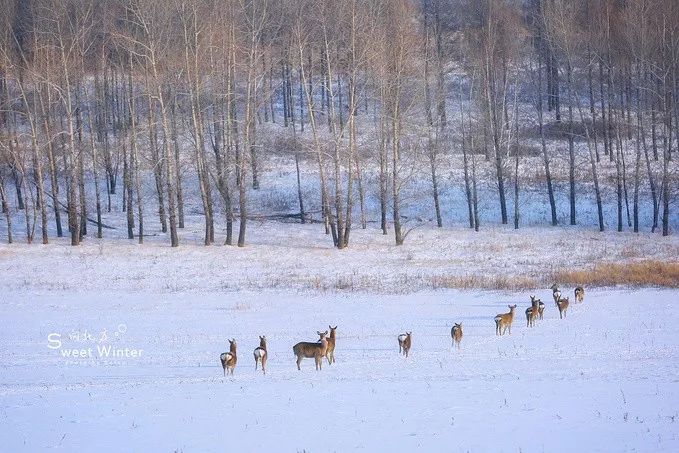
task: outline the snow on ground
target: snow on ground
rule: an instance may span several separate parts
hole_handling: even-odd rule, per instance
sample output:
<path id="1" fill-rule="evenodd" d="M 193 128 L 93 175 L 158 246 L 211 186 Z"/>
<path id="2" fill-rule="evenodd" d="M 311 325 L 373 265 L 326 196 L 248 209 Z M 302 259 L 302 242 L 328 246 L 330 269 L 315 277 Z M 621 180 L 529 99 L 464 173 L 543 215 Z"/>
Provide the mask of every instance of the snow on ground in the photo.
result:
<path id="1" fill-rule="evenodd" d="M 523 312 L 529 304 L 528 293 L 437 291 L 406 295 L 324 294 L 278 292 L 198 293 L 111 292 L 107 286 L 82 292 L 70 290 L 42 293 L 26 290 L 1 292 L 0 371 L 0 450 L 11 452 L 60 451 L 202 452 L 219 451 L 361 451 L 532 452 L 600 451 L 674 452 L 679 450 L 679 340 L 675 332 L 679 319 L 676 290 L 589 289 L 584 304 L 571 306 L 567 318 L 560 320 L 548 289 L 537 293 L 547 305 L 545 320 L 528 330 Z M 291 346 L 299 340 L 315 340 L 315 332 L 331 323 L 339 325 L 335 364 L 315 372 L 312 359 L 304 361 L 300 372 L 295 367 Z M 493 317 L 513 302 L 519 305 L 511 336 L 495 337 Z M 233 377 L 223 377 L 218 357 L 228 347 L 227 338 L 237 339 L 239 361 Z M 255 371 L 252 351 L 263 333 L 269 338 L 269 368 L 266 377 Z M 138 357 L 107 359 L 98 355 L 97 346 L 142 351 Z M 397 334 L 413 330 L 411 357 L 398 356 Z M 450 328 L 453 322 L 463 322 L 464 334 L 460 351 L 451 348 Z M 62 355 L 70 348 L 93 348 L 92 358 L 67 358 Z"/>
<path id="2" fill-rule="evenodd" d="M 620 263 L 644 259 L 676 261 L 679 254 L 679 235 L 664 237 L 652 233 L 601 232 L 575 227 L 527 227 L 517 230 L 507 226 L 488 226 L 478 234 L 464 227 L 426 228 L 414 229 L 400 248 L 393 244 L 393 235 L 384 236 L 373 224 L 367 230 L 353 229 L 351 247 L 341 251 L 333 248 L 330 236 L 323 234 L 323 225 L 286 224 L 277 222 L 250 222 L 247 247 L 241 249 L 222 245 L 203 247 L 201 223 L 193 222 L 191 227 L 180 233 L 181 246 L 177 249 L 170 248 L 164 235 L 147 238 L 144 245 L 138 245 L 135 240 L 87 238 L 80 247 L 70 247 L 68 238 L 54 239 L 50 245 L 31 244 L 0 245 L 0 292 L 20 289 L 40 293 L 55 291 L 95 292 L 103 290 L 173 293 L 185 291 L 212 292 L 266 289 L 366 291 L 385 293 L 399 293 L 443 287 L 450 278 L 477 278 L 476 284 L 493 288 L 550 286 L 552 272 L 565 269 L 587 269 L 602 261 Z M 494 285 L 496 281 L 518 280 L 526 283 L 521 285 Z"/>
<path id="3" fill-rule="evenodd" d="M 393 246 L 393 230 L 386 237 L 379 232 L 376 172 L 366 164 L 368 228 L 360 230 L 356 205 L 350 248 L 336 251 L 321 224 L 287 224 L 264 219 L 267 215 L 297 212 L 295 169 L 290 158 L 262 159 L 262 190 L 249 192 L 250 220 L 245 249 L 224 246 L 224 214 L 218 208 L 216 245 L 204 248 L 202 209 L 191 171 L 185 168 L 186 228 L 180 231 L 180 248 L 170 249 L 168 235 L 160 233 L 151 178 L 144 178 L 146 244 L 127 239 L 121 194 L 112 197 L 112 212 L 104 212 L 104 239 L 94 239 L 95 225 L 80 247 L 70 247 L 68 238 L 56 238 L 50 212 L 50 245 L 24 244 L 24 212 L 14 212 L 15 244 L 0 247 L 0 451 L 130 451 L 134 452 L 287 451 L 444 451 L 448 452 L 679 451 L 679 355 L 677 290 L 588 288 L 586 304 L 571 307 L 567 320 L 559 320 L 548 289 L 536 291 L 547 305 L 546 319 L 533 329 L 526 329 L 524 314 L 530 293 L 434 290 L 470 277 L 471 286 L 547 288 L 558 270 L 590 268 L 601 262 L 621 263 L 645 259 L 676 261 L 679 254 L 679 235 L 649 234 L 651 218 L 649 195 L 642 186 L 641 233 L 615 232 L 615 206 L 611 183 L 602 177 L 607 232 L 597 232 L 596 212 L 584 165 L 578 166 L 578 227 L 568 227 L 567 181 L 555 158 L 556 197 L 560 226 L 552 228 L 537 159 L 521 162 L 536 169 L 521 188 L 521 230 L 500 224 L 491 164 L 479 162 L 481 232 L 469 231 L 459 159 L 441 157 L 441 198 L 445 228 L 435 228 L 427 171 L 415 169 L 404 189 L 403 210 L 410 232 L 403 247 Z M 316 340 L 315 331 L 338 324 L 337 364 L 316 372 L 310 359 L 297 371 L 292 352 L 293 343 Z M 318 181 L 313 163 L 303 162 L 302 189 L 308 211 L 318 218 Z M 511 303 L 520 304 L 512 336 L 495 337 L 493 318 Z M 239 362 L 234 377 L 223 378 L 219 358 L 231 337 L 239 342 Z M 255 373 L 252 352 L 263 333 L 269 338 L 269 374 Z M 413 347 L 408 360 L 398 355 L 397 334 L 413 330 Z M 460 352 L 451 348 L 450 327 L 461 320 L 465 329 Z M 134 357 L 102 357 L 97 347 L 119 349 Z M 73 349 L 92 349 L 92 357 L 72 357 Z M 676 230 L 679 212 L 672 204 L 670 224 Z M 1 219 L 0 236 L 4 242 L 7 225 Z"/>

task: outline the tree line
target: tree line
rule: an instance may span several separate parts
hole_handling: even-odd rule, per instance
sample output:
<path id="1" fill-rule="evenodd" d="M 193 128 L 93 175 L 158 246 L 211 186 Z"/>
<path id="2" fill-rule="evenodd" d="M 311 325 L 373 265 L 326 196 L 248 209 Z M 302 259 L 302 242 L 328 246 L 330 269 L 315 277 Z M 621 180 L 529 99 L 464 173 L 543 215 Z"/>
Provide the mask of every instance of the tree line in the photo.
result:
<path id="1" fill-rule="evenodd" d="M 672 0 L 219 0 L 10 0 L 0 12 L 0 194 L 9 243 L 13 241 L 13 220 L 22 219 L 29 244 L 38 233 L 46 245 L 52 221 L 58 238 L 67 233 L 75 246 L 88 234 L 104 235 L 103 215 L 121 190 L 128 238 L 144 242 L 146 205 L 153 202 L 162 232 L 168 232 L 171 246 L 179 245 L 178 230 L 184 228 L 185 191 L 189 185 L 198 189 L 203 212 L 205 246 L 215 242 L 215 224 L 226 226 L 226 244 L 246 245 L 249 195 L 260 187 L 261 164 L 267 157 L 262 142 L 274 123 L 290 141 L 296 168 L 300 223 L 311 220 L 302 192 L 300 163 L 311 161 L 316 169 L 321 221 L 336 248 L 348 247 L 353 226 L 366 227 L 367 168 L 374 164 L 377 174 L 382 233 L 392 231 L 398 246 L 406 240 L 402 193 L 413 158 L 423 156 L 427 163 L 437 224 L 443 226 L 439 194 L 442 155 L 460 154 L 469 227 L 479 230 L 479 167 L 488 163 L 496 180 L 501 223 L 520 227 L 521 163 L 531 142 L 536 144 L 553 226 L 558 223 L 553 176 L 555 155 L 562 147 L 567 156 L 569 224 L 578 224 L 578 197 L 586 190 L 596 201 L 599 229 L 605 228 L 600 169 L 610 167 L 615 192 L 617 229 L 639 231 L 640 199 L 647 188 L 653 213 L 652 230 L 670 234 L 670 210 L 678 183 L 674 154 L 679 147 L 679 4 Z M 578 182 L 576 157 L 584 151 L 590 175 Z M 143 182 L 147 176 L 154 181 L 154 201 L 143 197 Z M 367 151 L 362 139 L 367 134 L 375 139 Z M 536 121 L 535 140 L 526 133 Z M 508 197 L 513 197 L 514 213 L 508 212 Z M 191 173 L 181 170 L 190 161 Z"/>

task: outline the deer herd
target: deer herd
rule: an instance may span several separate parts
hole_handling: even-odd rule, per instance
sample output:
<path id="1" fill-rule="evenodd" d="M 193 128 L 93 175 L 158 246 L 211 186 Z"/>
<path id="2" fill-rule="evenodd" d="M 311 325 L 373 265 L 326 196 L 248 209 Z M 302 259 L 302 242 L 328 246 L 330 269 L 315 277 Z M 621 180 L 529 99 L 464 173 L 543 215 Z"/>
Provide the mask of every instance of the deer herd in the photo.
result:
<path id="1" fill-rule="evenodd" d="M 335 363 L 334 352 L 336 344 L 336 333 L 337 327 L 328 326 L 329 329 L 323 332 L 317 331 L 320 340 L 313 342 L 299 342 L 293 346 L 293 352 L 296 358 L 297 369 L 301 370 L 300 364 L 304 358 L 314 358 L 316 370 L 321 370 L 324 357 L 331 364 Z M 508 305 L 509 312 L 498 314 L 494 317 L 496 328 L 496 335 L 503 336 L 507 331 L 510 335 L 517 304 Z M 539 298 L 530 295 L 531 305 L 525 310 L 527 327 L 533 327 L 538 319 L 543 320 L 545 305 Z M 235 339 L 231 339 L 229 351 L 221 354 L 220 359 L 225 376 L 228 374 L 233 375 L 237 362 L 237 345 Z M 254 349 L 255 371 L 261 363 L 262 373 L 266 375 L 266 364 L 268 356 L 266 336 L 260 336 L 260 345 Z M 560 319 L 565 319 L 569 305 L 569 297 L 561 298 L 561 292 L 556 284 L 549 288 L 553 291 L 552 295 L 559 312 Z M 412 332 L 406 332 L 398 335 L 399 352 L 407 358 L 412 345 Z M 460 350 L 460 345 L 463 335 L 462 323 L 455 323 L 451 329 L 452 345 Z M 585 291 L 581 285 L 574 289 L 574 300 L 578 303 L 583 303 Z"/>

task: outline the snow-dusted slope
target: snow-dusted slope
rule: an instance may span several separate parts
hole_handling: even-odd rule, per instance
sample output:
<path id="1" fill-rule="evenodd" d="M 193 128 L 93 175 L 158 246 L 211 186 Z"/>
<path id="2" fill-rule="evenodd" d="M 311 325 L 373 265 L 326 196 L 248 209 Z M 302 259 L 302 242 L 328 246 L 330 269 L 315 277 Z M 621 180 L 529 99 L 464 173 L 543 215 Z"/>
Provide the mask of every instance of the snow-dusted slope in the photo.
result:
<path id="1" fill-rule="evenodd" d="M 571 304 L 567 318 L 560 321 L 549 290 L 538 292 L 547 306 L 545 319 L 534 328 L 526 329 L 524 313 L 530 294 L 483 292 L 438 292 L 399 296 L 282 294 L 277 292 L 214 294 L 108 293 L 105 288 L 83 293 L 64 291 L 43 295 L 28 291 L 2 293 L 0 308 L 0 450 L 9 452 L 60 451 L 202 452 L 215 451 L 444 451 L 448 452 L 679 451 L 679 308 L 676 290 L 589 290 L 583 305 Z M 335 365 L 315 371 L 312 359 L 296 370 L 291 346 L 299 340 L 316 340 L 315 332 L 331 323 L 339 325 Z M 493 318 L 511 303 L 519 304 L 511 336 L 495 337 Z M 227 337 L 237 339 L 239 360 L 234 377 L 223 378 L 218 355 L 228 349 Z M 268 375 L 255 372 L 252 351 L 263 333 L 269 338 Z M 397 333 L 413 330 L 413 346 L 408 360 L 398 354 Z M 100 357 L 96 346 L 137 351 L 138 357 L 107 359 Z M 453 322 L 463 322 L 464 335 L 460 352 L 451 347 L 450 329 Z M 63 352 L 74 347 L 93 350 L 91 358 L 64 358 Z"/>
<path id="2" fill-rule="evenodd" d="M 467 287 L 512 288 L 550 286 L 558 271 L 590 269 L 597 264 L 634 262 L 647 259 L 675 262 L 679 256 L 679 235 L 663 237 L 658 234 L 607 231 L 602 233 L 578 227 L 528 227 L 518 230 L 505 226 L 487 226 L 479 234 L 465 227 L 423 228 L 412 230 L 403 246 L 394 246 L 393 231 L 386 237 L 374 225 L 364 231 L 355 226 L 350 247 L 340 251 L 333 248 L 330 236 L 323 234 L 323 225 L 304 225 L 273 222 L 253 223 L 249 226 L 248 247 L 241 248 L 218 245 L 207 247 L 201 245 L 203 231 L 199 225 L 181 232 L 182 245 L 177 249 L 170 248 L 165 237 L 149 237 L 141 247 L 133 240 L 88 238 L 80 247 L 70 247 L 68 238 L 53 239 L 50 245 L 0 244 L 0 291 L 23 291 L 42 293 L 49 291 L 97 292 L 102 289 L 135 293 L 224 292 L 273 288 L 297 291 L 335 290 L 399 293 L 445 287 Z"/>

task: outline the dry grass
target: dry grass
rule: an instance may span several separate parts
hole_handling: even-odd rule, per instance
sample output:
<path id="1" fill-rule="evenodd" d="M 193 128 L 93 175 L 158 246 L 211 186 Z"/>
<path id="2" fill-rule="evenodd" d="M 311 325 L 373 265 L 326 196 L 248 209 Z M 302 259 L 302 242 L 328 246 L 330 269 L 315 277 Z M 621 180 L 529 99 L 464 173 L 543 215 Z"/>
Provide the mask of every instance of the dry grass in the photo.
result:
<path id="1" fill-rule="evenodd" d="M 246 311 L 250 310 L 250 305 L 240 302 L 237 303 L 231 307 L 231 310 L 236 311 Z"/>
<path id="2" fill-rule="evenodd" d="M 481 289 L 504 290 L 521 290 L 534 289 L 543 286 L 535 279 L 528 277 L 519 276 L 515 277 L 497 276 L 484 276 L 470 275 L 464 276 L 446 275 L 432 276 L 430 282 L 433 289 L 443 289 L 447 288 L 462 289 Z"/>
<path id="3" fill-rule="evenodd" d="M 640 257 L 640 252 L 638 248 L 636 246 L 632 245 L 625 245 L 620 254 L 623 257 L 629 259 L 636 258 Z"/>
<path id="4" fill-rule="evenodd" d="M 655 260 L 646 260 L 637 262 L 623 263 L 597 263 L 592 269 L 564 270 L 555 272 L 553 280 L 564 284 L 598 286 L 608 286 L 621 285 L 679 288 L 679 262 L 670 262 Z"/>
<path id="5" fill-rule="evenodd" d="M 16 251 L 15 250 L 11 250 L 8 246 L 8 248 L 0 248 L 0 259 L 4 258 L 8 258 L 13 257 L 16 255 Z"/>

